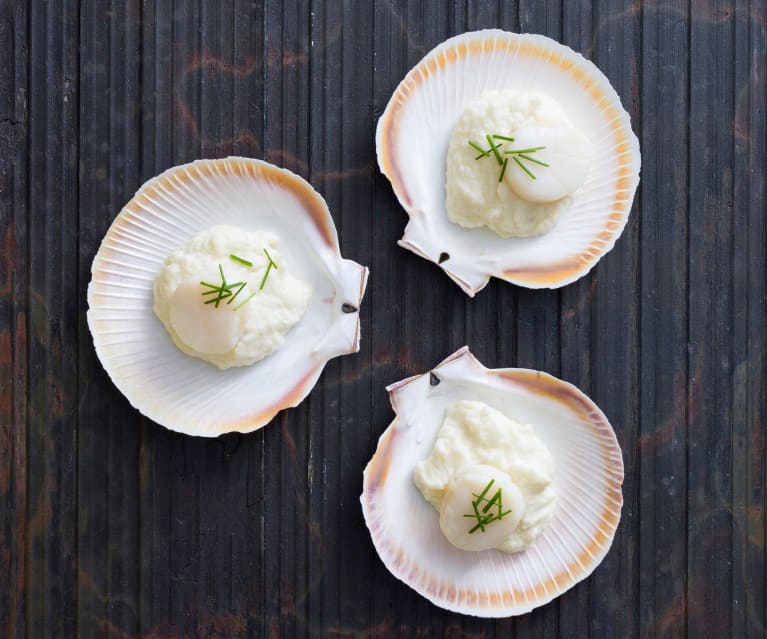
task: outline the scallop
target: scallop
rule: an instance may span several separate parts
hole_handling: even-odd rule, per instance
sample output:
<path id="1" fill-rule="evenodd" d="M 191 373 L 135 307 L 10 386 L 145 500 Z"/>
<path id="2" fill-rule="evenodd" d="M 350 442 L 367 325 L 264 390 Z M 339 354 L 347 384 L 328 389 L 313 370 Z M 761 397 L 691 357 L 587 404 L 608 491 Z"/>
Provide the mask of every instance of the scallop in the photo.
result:
<path id="1" fill-rule="evenodd" d="M 200 160 L 170 169 L 144 184 L 113 221 L 93 261 L 89 286 L 87 319 L 99 360 L 117 387 L 140 412 L 169 429 L 193 435 L 214 436 L 231 431 L 248 432 L 267 424 L 280 410 L 297 405 L 311 391 L 329 358 L 358 351 L 360 338 L 359 311 L 367 282 L 368 268 L 341 257 L 336 230 L 325 200 L 301 177 L 261 160 L 232 157 L 218 160 Z M 280 237 L 280 249 L 293 273 L 312 288 L 311 302 L 298 324 L 289 331 L 281 348 L 252 366 L 223 370 L 180 352 L 153 311 L 153 280 L 170 253 L 199 232 L 219 224 L 272 232 Z M 231 327 L 220 325 L 221 315 L 210 318 L 212 334 L 197 346 L 208 352 L 220 352 L 231 347 Z M 191 330 L 182 311 L 173 320 L 181 331 Z"/>
<path id="2" fill-rule="evenodd" d="M 470 297 L 485 287 L 492 276 L 527 288 L 558 288 L 587 274 L 602 256 L 611 250 L 627 223 L 638 181 L 641 161 L 638 141 L 630 126 L 630 119 L 609 81 L 595 65 L 573 50 L 544 36 L 483 29 L 453 37 L 433 49 L 407 75 L 395 91 L 376 127 L 377 161 L 410 219 L 399 245 L 439 265 Z M 564 107 L 571 122 L 591 143 L 592 166 L 572 196 L 572 205 L 551 230 L 539 236 L 502 238 L 485 228 L 465 228 L 448 221 L 445 203 L 445 157 L 451 132 L 466 106 L 483 93 L 508 89 L 545 94 Z M 580 160 L 572 160 L 567 175 L 552 173 L 549 187 L 560 188 L 563 180 L 577 185 L 585 172 Z M 511 163 L 511 180 L 536 201 L 547 197 L 539 187 L 546 185 L 525 183 L 526 176 Z M 524 134 L 535 141 L 534 130 Z"/>
<path id="3" fill-rule="evenodd" d="M 610 548 L 620 517 L 622 505 L 623 460 L 615 434 L 603 412 L 576 387 L 543 372 L 525 369 L 487 369 L 464 347 L 427 373 L 411 377 L 387 387 L 396 417 L 380 438 L 375 453 L 364 471 L 361 501 L 364 517 L 379 556 L 391 573 L 438 606 L 456 612 L 483 617 L 504 617 L 522 614 L 547 603 L 588 576 L 598 566 Z M 429 455 L 449 403 L 463 399 L 480 400 L 519 422 L 532 424 L 554 459 L 557 500 L 553 519 L 525 551 L 512 554 L 466 546 L 464 551 L 451 543 L 440 526 L 440 516 L 413 484 L 414 465 Z M 476 475 L 477 486 L 485 479 L 481 465 L 466 470 Z"/>

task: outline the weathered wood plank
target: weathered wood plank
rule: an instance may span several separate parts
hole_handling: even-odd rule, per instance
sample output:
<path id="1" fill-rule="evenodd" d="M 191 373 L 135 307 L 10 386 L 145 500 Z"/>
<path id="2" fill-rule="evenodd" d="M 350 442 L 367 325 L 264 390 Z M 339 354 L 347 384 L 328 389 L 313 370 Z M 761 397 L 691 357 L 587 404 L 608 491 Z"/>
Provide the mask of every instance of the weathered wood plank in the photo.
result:
<path id="1" fill-rule="evenodd" d="M 689 111 L 688 55 L 689 25 L 679 18 L 687 13 L 686 2 L 643 13 L 641 85 L 642 95 L 641 142 L 643 150 L 640 252 L 641 303 L 640 320 L 639 436 L 633 454 L 638 456 L 633 477 L 637 479 L 638 619 L 640 635 L 683 636 L 686 626 L 686 535 L 682 534 L 687 524 L 687 435 L 688 429 L 687 377 L 688 207 L 688 175 L 687 168 L 689 133 L 686 125 Z"/>
<path id="2" fill-rule="evenodd" d="M 732 600 L 733 614 L 732 637 L 764 637 L 767 627 L 765 616 L 765 525 L 764 514 L 765 492 L 765 425 L 767 421 L 765 406 L 767 347 L 765 340 L 765 305 L 767 301 L 765 207 L 765 175 L 767 167 L 764 105 L 767 101 L 764 54 L 767 49 L 767 34 L 754 18 L 759 3 L 742 2 L 735 5 L 733 18 L 735 22 L 732 89 L 734 100 L 734 116 L 731 129 L 734 138 L 733 185 L 733 306 L 734 310 L 732 340 L 733 365 L 732 498 L 733 528 L 733 585 Z"/>
<path id="3" fill-rule="evenodd" d="M 78 133 L 78 4 L 70 2 L 53 5 L 31 5 L 29 17 L 29 188 L 28 280 L 29 296 L 27 455 L 26 598 L 27 631 L 30 636 L 65 637 L 75 635 L 76 560 L 77 404 L 80 391 L 77 382 L 78 317 L 83 307 L 77 287 L 78 187 L 77 143 Z"/>
<path id="4" fill-rule="evenodd" d="M 713 1 L 706 9 L 699 8 L 691 17 L 690 33 L 689 198 L 689 299 L 687 311 L 688 331 L 688 420 L 687 629 L 689 636 L 716 637 L 730 634 L 733 622 L 732 594 L 733 590 L 732 435 L 733 424 L 732 407 L 733 245 L 733 136 L 734 100 L 732 84 L 732 55 L 734 43 L 734 23 L 727 4 Z"/>
<path id="5" fill-rule="evenodd" d="M 28 369 L 28 279 L 29 193 L 28 177 L 29 89 L 29 43 L 27 39 L 30 18 L 27 4 L 0 1 L 0 41 L 6 44 L 0 54 L 0 208 L 0 634 L 11 639 L 25 637 L 27 598 L 25 571 L 28 548 L 26 535 L 28 495 L 27 491 Z"/>

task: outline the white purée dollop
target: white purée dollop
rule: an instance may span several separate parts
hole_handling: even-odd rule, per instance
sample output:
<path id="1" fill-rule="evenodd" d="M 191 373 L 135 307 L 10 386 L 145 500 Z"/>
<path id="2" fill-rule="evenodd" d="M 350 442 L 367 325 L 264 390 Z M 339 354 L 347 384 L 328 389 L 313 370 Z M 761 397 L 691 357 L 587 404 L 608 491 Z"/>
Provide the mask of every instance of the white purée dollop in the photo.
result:
<path id="1" fill-rule="evenodd" d="M 154 281 L 154 311 L 179 349 L 188 354 L 206 360 L 222 369 L 253 364 L 280 348 L 288 332 L 300 319 L 307 307 L 311 296 L 310 287 L 289 273 L 288 266 L 279 250 L 279 239 L 273 232 L 247 231 L 233 226 L 216 226 L 199 233 L 169 256 Z"/>
<path id="2" fill-rule="evenodd" d="M 493 548 L 509 553 L 519 552 L 527 548 L 551 520 L 555 509 L 556 495 L 553 485 L 554 465 L 550 452 L 533 431 L 532 426 L 517 423 L 483 402 L 463 400 L 448 404 L 443 422 L 429 457 L 415 466 L 414 479 L 416 486 L 440 514 L 440 525 L 448 540 L 458 547 L 467 550 L 482 550 Z"/>
<path id="3" fill-rule="evenodd" d="M 574 127 L 559 104 L 547 96 L 535 93 L 507 90 L 485 92 L 466 107 L 451 134 L 447 155 L 446 186 L 446 204 L 448 219 L 464 227 L 486 226 L 501 237 L 540 235 L 550 230 L 559 218 L 572 204 L 572 194 L 585 182 L 591 161 L 592 147 L 588 139 Z"/>

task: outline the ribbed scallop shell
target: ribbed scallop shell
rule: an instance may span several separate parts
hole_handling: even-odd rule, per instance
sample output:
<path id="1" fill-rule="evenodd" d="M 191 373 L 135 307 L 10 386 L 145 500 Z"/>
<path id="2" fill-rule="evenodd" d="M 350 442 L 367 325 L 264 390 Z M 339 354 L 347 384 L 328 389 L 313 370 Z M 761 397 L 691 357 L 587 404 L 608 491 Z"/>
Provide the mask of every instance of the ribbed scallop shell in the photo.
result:
<path id="1" fill-rule="evenodd" d="M 589 575 L 603 559 L 610 546 L 619 521 L 622 504 L 623 461 L 615 435 L 602 411 L 576 387 L 545 373 L 524 369 L 485 369 L 464 346 L 430 372 L 403 380 L 387 388 L 396 417 L 381 437 L 376 451 L 364 472 L 362 508 L 376 550 L 389 571 L 438 606 L 461 613 L 484 617 L 502 617 L 522 614 L 547 603 Z M 462 551 L 449 544 L 440 529 L 438 513 L 423 497 L 412 481 L 415 464 L 428 456 L 443 419 L 447 403 L 462 399 L 482 400 L 518 422 L 531 423 L 552 454 L 555 466 L 555 485 L 558 495 L 554 518 L 532 545 L 523 553 L 507 554 L 494 550 L 476 553 Z"/>
<path id="2" fill-rule="evenodd" d="M 376 142 L 379 167 L 392 183 L 393 189 L 410 218 L 400 245 L 437 264 L 470 296 L 481 290 L 492 276 L 530 288 L 557 288 L 584 276 L 614 244 L 626 224 L 638 182 L 641 162 L 638 141 L 631 129 L 629 117 L 608 80 L 595 65 L 573 50 L 544 36 L 487 30 L 457 35 L 436 47 L 408 73 L 393 95 L 377 125 Z M 450 133 L 467 104 L 485 91 L 511 89 L 544 93 L 561 103 L 574 126 L 582 131 L 593 143 L 595 162 L 584 185 L 575 193 L 573 205 L 551 231 L 538 237 L 503 239 L 485 228 L 468 229 L 449 222 L 445 207 L 445 161 Z"/>
<path id="3" fill-rule="evenodd" d="M 296 405 L 310 392 L 329 358 L 359 350 L 359 308 L 367 282 L 367 268 L 341 257 L 335 228 L 324 199 L 301 177 L 262 161 L 235 157 L 219 160 L 202 160 L 170 169 L 145 183 L 114 220 L 94 259 L 88 293 L 88 323 L 99 359 L 117 387 L 139 411 L 169 429 L 195 435 L 212 436 L 231 431 L 249 432 L 269 422 L 279 410 Z M 285 257 L 291 273 L 312 286 L 312 301 L 299 323 L 289 332 L 281 349 L 252 366 L 219 370 L 210 364 L 180 352 L 153 311 L 153 281 L 167 255 L 198 232 L 218 224 L 230 224 L 244 229 L 273 231 L 280 236 L 280 251 Z"/>

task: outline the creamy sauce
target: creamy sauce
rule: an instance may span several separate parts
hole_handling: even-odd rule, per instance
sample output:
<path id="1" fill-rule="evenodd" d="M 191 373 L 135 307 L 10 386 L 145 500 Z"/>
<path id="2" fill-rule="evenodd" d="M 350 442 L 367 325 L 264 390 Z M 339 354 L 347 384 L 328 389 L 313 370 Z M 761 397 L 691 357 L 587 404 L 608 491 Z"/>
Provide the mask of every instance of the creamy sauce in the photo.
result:
<path id="1" fill-rule="evenodd" d="M 527 548 L 548 524 L 554 514 L 556 495 L 553 485 L 554 466 L 551 454 L 529 425 L 519 424 L 483 402 L 464 400 L 448 404 L 444 420 L 428 458 L 416 465 L 414 479 L 416 486 L 440 514 L 440 526 L 450 542 L 466 550 L 483 550 L 493 547 L 508 553 L 520 552 Z M 499 497 L 483 515 L 510 512 L 484 526 L 485 530 L 472 530 L 480 521 L 470 516 L 474 513 L 473 503 L 491 480 L 492 484 L 477 507 L 481 512 L 502 488 Z M 502 498 L 502 510 L 497 510 L 498 503 Z"/>
<path id="2" fill-rule="evenodd" d="M 485 226 L 502 237 L 541 235 L 550 230 L 572 203 L 572 194 L 585 182 L 591 161 L 592 148 L 588 139 L 572 126 L 566 114 L 555 101 L 541 94 L 508 90 L 486 92 L 469 104 L 460 117 L 451 134 L 447 155 L 446 186 L 446 206 L 448 217 L 454 223 L 470 228 Z M 493 153 L 479 158 L 480 153 L 467 142 L 474 141 L 487 151 L 490 147 L 485 135 L 514 137 L 513 141 L 497 139 L 500 159 L 509 160 L 503 173 Z M 522 155 L 505 153 L 510 150 L 539 149 Z"/>
<path id="3" fill-rule="evenodd" d="M 253 364 L 280 348 L 288 332 L 300 319 L 309 304 L 311 290 L 307 285 L 290 274 L 278 247 L 280 239 L 273 233 L 245 230 L 229 226 L 217 226 L 199 233 L 167 258 L 154 283 L 154 310 L 178 348 L 188 354 L 206 360 L 222 369 Z M 224 282 L 228 285 L 237 284 L 219 303 L 204 303 L 220 296 L 213 287 L 223 286 Z M 237 256 L 251 265 L 232 259 L 231 255 Z"/>

